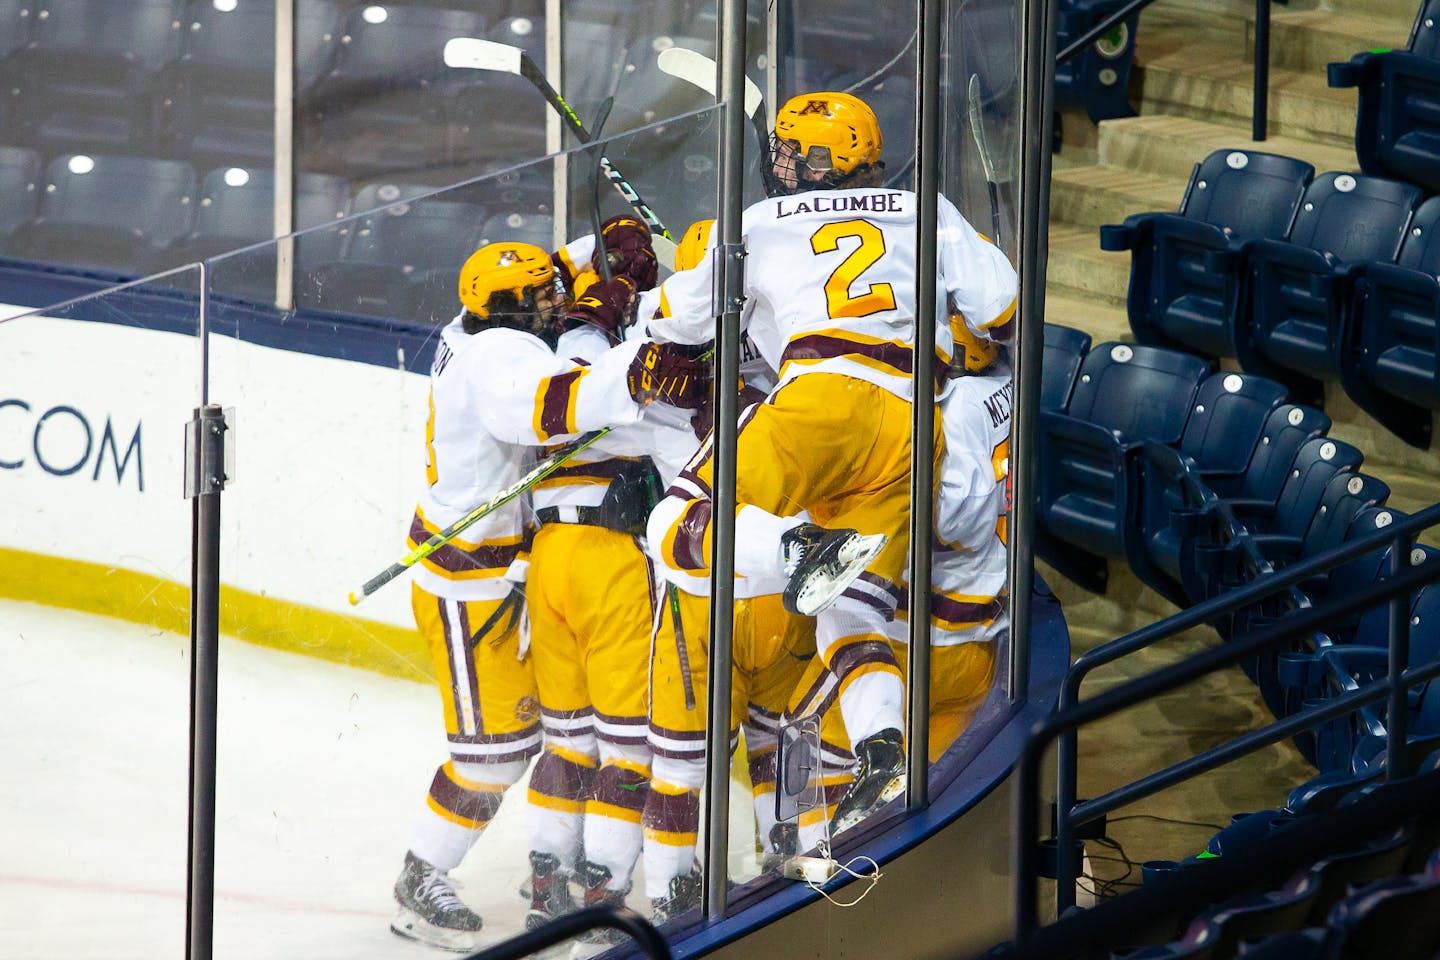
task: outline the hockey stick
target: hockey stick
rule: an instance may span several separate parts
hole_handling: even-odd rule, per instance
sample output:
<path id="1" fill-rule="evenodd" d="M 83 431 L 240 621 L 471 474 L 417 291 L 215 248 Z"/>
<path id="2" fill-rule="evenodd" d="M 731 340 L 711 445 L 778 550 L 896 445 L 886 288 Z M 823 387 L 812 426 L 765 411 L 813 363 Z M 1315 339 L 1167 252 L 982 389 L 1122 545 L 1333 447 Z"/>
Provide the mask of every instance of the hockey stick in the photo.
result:
<path id="1" fill-rule="evenodd" d="M 670 47 L 660 52 L 657 57 L 657 66 L 663 73 L 692 84 L 715 98 L 718 65 L 715 60 L 696 51 L 681 47 Z M 763 103 L 763 93 L 753 81 L 745 77 L 744 111 L 752 121 L 760 148 L 763 152 L 768 146 L 769 132 L 765 127 L 766 120 L 761 107 Z"/>
<path id="2" fill-rule="evenodd" d="M 968 85 L 968 113 L 971 130 L 978 151 L 987 185 L 992 216 L 993 243 L 1003 250 L 1001 234 L 1001 221 L 994 164 L 987 147 L 980 102 L 980 83 L 978 74 L 971 74 Z"/>
<path id="3" fill-rule="evenodd" d="M 349 604 L 355 605 L 401 575 L 409 568 L 435 552 L 479 520 L 512 501 L 552 473 L 566 462 L 610 432 L 612 428 L 606 427 L 583 435 L 574 442 L 552 453 L 543 459 L 514 483 L 498 492 L 455 522 L 432 536 L 401 559 L 367 581 L 348 595 Z"/>
<path id="4" fill-rule="evenodd" d="M 528 53 L 521 48 L 479 38 L 457 37 L 447 41 L 443 53 L 444 64 L 453 68 L 487 70 L 515 74 L 529 81 L 560 116 L 581 143 L 589 143 L 594 139 L 572 108 L 548 81 Z M 652 244 L 660 262 L 673 270 L 675 243 L 668 229 L 631 184 L 605 155 L 599 157 L 600 168 L 615 189 L 647 224 L 652 234 Z"/>

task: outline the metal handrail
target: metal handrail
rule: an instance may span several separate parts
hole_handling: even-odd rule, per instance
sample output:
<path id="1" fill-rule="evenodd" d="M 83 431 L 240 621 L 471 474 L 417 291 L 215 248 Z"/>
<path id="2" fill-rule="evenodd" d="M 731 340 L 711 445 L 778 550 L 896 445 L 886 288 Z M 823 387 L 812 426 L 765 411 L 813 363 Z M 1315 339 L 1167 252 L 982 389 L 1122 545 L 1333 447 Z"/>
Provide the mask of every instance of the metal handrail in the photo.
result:
<path id="1" fill-rule="evenodd" d="M 1250 583 L 1098 647 L 1080 656 L 1065 674 L 1057 700 L 1057 713 L 1067 711 L 1079 702 L 1080 687 L 1090 671 L 1288 589 L 1304 581 L 1391 542 L 1391 573 L 1396 573 L 1398 564 L 1407 563 L 1414 533 L 1440 522 L 1440 505 L 1435 505 L 1378 532 L 1350 541 L 1326 553 L 1258 577 Z M 1071 811 L 1075 815 L 1058 817 L 1056 842 L 1057 908 L 1062 911 L 1075 903 L 1073 885 L 1065 881 L 1079 874 L 1073 847 L 1075 829 L 1104 812 L 1091 807 L 1077 807 L 1078 779 L 1078 739 L 1074 730 L 1061 734 L 1057 755 L 1056 810 Z M 1390 657 L 1404 669 L 1405 651 L 1408 647 L 1408 609 L 1396 602 L 1392 607 Z M 1400 735 L 1386 740 L 1398 749 L 1404 745 L 1404 708 L 1393 701 L 1388 733 Z"/>
<path id="2" fill-rule="evenodd" d="M 651 960 L 671 960 L 672 955 L 668 945 L 655 927 L 634 911 L 623 907 L 591 907 L 557 917 L 537 929 L 528 931 L 468 956 L 464 960 L 516 960 L 555 946 L 588 931 L 601 928 L 609 928 L 626 933 Z"/>
<path id="3" fill-rule="evenodd" d="M 1253 41 L 1254 85 L 1252 108 L 1252 140 L 1259 142 L 1268 138 L 1268 79 L 1270 32 L 1270 0 L 1256 0 L 1256 23 Z M 1150 5 L 1154 0 L 1130 0 L 1070 43 L 1057 54 L 1056 61 L 1057 65 L 1071 59 L 1132 14 Z"/>
<path id="4" fill-rule="evenodd" d="M 1326 606 L 1303 609 L 1266 629 L 1203 652 L 1191 658 L 1120 685 L 1092 699 L 1060 709 L 1036 728 L 1024 746 L 1017 772 L 1016 851 L 1016 937 L 1025 936 L 1037 926 L 1035 879 L 1038 872 L 1038 774 L 1040 757 L 1048 744 L 1086 724 L 1258 654 L 1299 635 L 1322 628 L 1331 618 L 1393 600 L 1392 611 L 1413 589 L 1440 580 L 1440 564 L 1404 569 L 1413 532 L 1440 521 L 1439 504 L 1400 522 L 1383 535 L 1364 538 L 1286 573 L 1298 579 L 1391 540 L 1397 546 L 1392 559 L 1392 577 Z M 1414 671 L 1406 668 L 1403 656 L 1392 656 L 1387 678 L 1248 734 L 1120 790 L 1076 810 L 1071 790 L 1067 802 L 1057 802 L 1057 862 L 1064 860 L 1076 826 L 1109 810 L 1308 727 L 1389 696 L 1391 703 L 1403 703 L 1404 689 L 1440 674 L 1440 662 Z M 1133 638 L 1144 634 L 1154 642 L 1176 631 L 1219 616 L 1285 586 L 1283 574 L 1271 582 L 1242 588 L 1110 644 L 1126 653 L 1138 648 Z M 1405 770 L 1403 721 L 1394 723 L 1388 741 L 1387 776 L 1400 776 Z M 1408 618 L 1390 616 L 1392 652 L 1408 644 Z M 1065 888 L 1063 871 L 1056 888 Z M 1086 662 L 1092 669 L 1103 657 Z"/>

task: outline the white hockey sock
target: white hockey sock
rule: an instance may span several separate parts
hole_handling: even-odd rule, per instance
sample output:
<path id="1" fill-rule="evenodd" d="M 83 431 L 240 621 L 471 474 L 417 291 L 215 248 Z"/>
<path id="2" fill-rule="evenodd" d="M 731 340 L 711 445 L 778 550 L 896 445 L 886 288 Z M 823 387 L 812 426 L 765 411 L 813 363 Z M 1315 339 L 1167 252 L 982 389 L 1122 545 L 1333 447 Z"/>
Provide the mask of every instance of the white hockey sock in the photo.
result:
<path id="1" fill-rule="evenodd" d="M 781 535 L 804 521 L 796 517 L 779 517 L 752 505 L 744 505 L 737 512 L 735 534 L 735 573 L 747 577 L 784 577 L 785 573 L 780 543 Z"/>

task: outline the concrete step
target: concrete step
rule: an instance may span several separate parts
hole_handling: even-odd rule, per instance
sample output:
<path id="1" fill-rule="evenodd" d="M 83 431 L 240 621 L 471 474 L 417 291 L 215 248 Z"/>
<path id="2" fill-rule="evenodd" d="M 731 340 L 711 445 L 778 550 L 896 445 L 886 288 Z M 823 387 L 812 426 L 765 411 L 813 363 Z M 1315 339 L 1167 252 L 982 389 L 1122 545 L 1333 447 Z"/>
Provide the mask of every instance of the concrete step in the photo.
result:
<path id="1" fill-rule="evenodd" d="M 1141 174 L 1133 171 L 1097 165 L 1054 170 L 1052 174 L 1050 215 L 1052 222 L 1095 228 L 1103 224 L 1118 223 L 1131 214 L 1140 212 L 1178 210 L 1186 184 L 1171 176 Z"/>
<path id="2" fill-rule="evenodd" d="M 1083 330 L 1091 335 L 1094 343 L 1113 341 L 1134 341 L 1134 336 L 1130 329 L 1125 309 L 1095 300 L 1076 298 L 1073 293 L 1062 287 L 1051 285 L 1047 287 L 1045 303 L 1045 321 Z"/>
<path id="3" fill-rule="evenodd" d="M 1101 164 L 1187 180 L 1195 164 L 1216 149 L 1252 149 L 1299 158 L 1315 165 L 1317 172 L 1333 170 L 1359 171 L 1353 149 L 1287 136 L 1274 136 L 1258 143 L 1251 140 L 1249 127 L 1177 116 L 1155 115 L 1105 121 L 1100 124 L 1097 153 Z"/>
<path id="4" fill-rule="evenodd" d="M 1111 308 L 1123 310 L 1128 289 L 1130 258 L 1128 252 L 1116 253 L 1099 250 L 1097 235 L 1093 228 L 1052 222 L 1049 233 L 1049 258 L 1047 268 L 1047 293 L 1053 291 L 1062 296 L 1078 300 L 1094 301 Z"/>
<path id="5" fill-rule="evenodd" d="M 1196 42 L 1179 30 L 1165 30 L 1141 49 L 1134 82 L 1141 115 L 1161 113 L 1249 126 L 1254 112 L 1254 67 L 1238 57 L 1236 47 L 1226 42 Z M 1331 89 L 1325 82 L 1324 73 L 1272 66 L 1268 80 L 1268 134 L 1317 141 L 1344 147 L 1353 142 L 1357 96 L 1353 89 Z"/>
<path id="6" fill-rule="evenodd" d="M 1349 60 L 1355 53 L 1378 48 L 1405 49 L 1418 4 L 1408 4 L 1408 11 L 1387 11 L 1387 6 L 1379 0 L 1366 0 L 1360 3 L 1349 3 L 1342 9 L 1285 10 L 1277 6 L 1272 8 L 1270 47 L 1271 68 L 1281 67 L 1314 72 L 1323 82 L 1327 63 Z M 1247 20 L 1242 48 L 1246 58 L 1253 56 L 1253 9 Z"/>

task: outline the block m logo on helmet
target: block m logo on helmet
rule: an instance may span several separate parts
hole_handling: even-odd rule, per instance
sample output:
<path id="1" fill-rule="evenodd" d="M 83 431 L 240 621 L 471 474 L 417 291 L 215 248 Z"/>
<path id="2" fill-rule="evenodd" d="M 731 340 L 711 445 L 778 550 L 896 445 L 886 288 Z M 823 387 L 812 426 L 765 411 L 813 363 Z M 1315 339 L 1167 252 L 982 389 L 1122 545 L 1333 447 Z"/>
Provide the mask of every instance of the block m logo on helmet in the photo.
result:
<path id="1" fill-rule="evenodd" d="M 821 99 L 810 99 L 798 113 L 801 115 L 812 115 L 816 114 L 827 117 L 834 116 L 829 107 L 828 101 Z"/>

